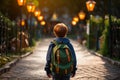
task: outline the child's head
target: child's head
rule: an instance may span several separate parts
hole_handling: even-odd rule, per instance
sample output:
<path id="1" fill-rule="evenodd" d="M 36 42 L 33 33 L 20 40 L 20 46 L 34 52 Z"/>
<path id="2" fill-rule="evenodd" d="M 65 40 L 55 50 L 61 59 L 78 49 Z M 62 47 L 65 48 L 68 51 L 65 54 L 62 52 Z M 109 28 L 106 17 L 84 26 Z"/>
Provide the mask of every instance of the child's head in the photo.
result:
<path id="1" fill-rule="evenodd" d="M 68 31 L 68 27 L 63 23 L 59 23 L 55 25 L 53 31 L 56 37 L 65 37 Z"/>

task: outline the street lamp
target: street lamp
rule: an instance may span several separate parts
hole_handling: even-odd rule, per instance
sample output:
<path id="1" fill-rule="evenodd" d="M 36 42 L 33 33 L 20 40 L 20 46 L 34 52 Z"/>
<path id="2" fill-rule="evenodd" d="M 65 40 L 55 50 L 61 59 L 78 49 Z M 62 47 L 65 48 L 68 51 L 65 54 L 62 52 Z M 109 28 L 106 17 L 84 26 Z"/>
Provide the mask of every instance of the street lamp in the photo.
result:
<path id="1" fill-rule="evenodd" d="M 25 24 L 25 20 L 23 18 L 21 21 L 21 26 L 23 26 L 24 28 Z"/>
<path id="2" fill-rule="evenodd" d="M 34 3 L 31 2 L 27 4 L 27 10 L 29 14 L 30 21 L 29 28 L 29 45 L 32 46 L 32 28 L 31 30 L 32 26 L 31 28 L 32 23 L 31 25 L 32 17 L 32 13 L 34 12 L 36 5 L 35 7 Z"/>
<path id="3" fill-rule="evenodd" d="M 37 10 L 34 11 L 34 14 L 36 17 L 40 15 L 41 13 L 41 11 L 37 9 Z"/>
<path id="4" fill-rule="evenodd" d="M 26 0 L 17 0 L 19 6 L 22 6 L 26 4 Z"/>
<path id="5" fill-rule="evenodd" d="M 83 19 L 84 20 L 86 15 L 84 11 L 81 10 L 78 14 L 80 20 L 78 26 L 79 31 L 78 32 L 78 38 L 77 36 L 78 41 L 82 44 L 84 34 L 83 36 L 83 34 L 84 30 L 83 32 L 84 28 L 83 30 L 84 26 L 83 28 L 83 21 L 84 23 Z"/>
<path id="6" fill-rule="evenodd" d="M 88 0 L 86 3 L 86 8 L 87 6 L 88 11 L 91 11 L 89 12 L 93 11 L 95 6 L 96 2 L 92 0 Z"/>
<path id="7" fill-rule="evenodd" d="M 41 15 L 39 17 L 38 15 L 38 20 L 41 21 L 45 18 Z"/>
<path id="8" fill-rule="evenodd" d="M 41 21 L 40 23 L 43 27 L 46 23 L 45 21 Z"/>
<path id="9" fill-rule="evenodd" d="M 80 20 L 84 20 L 86 15 L 83 11 L 80 11 L 78 14 L 78 15 L 80 19 Z"/>
<path id="10" fill-rule="evenodd" d="M 35 8 L 35 7 L 34 3 L 31 2 L 27 4 L 27 9 L 29 13 L 30 13 L 34 12 Z"/>
<path id="11" fill-rule="evenodd" d="M 74 19 L 73 20 L 77 23 L 79 20 L 80 19 L 76 16 L 72 18 Z"/>
<path id="12" fill-rule="evenodd" d="M 89 12 L 92 12 L 94 9 L 96 2 L 93 0 L 89 0 L 86 2 L 86 6 Z M 89 28 L 88 41 L 88 46 L 89 50 L 91 47 L 90 42 L 91 44 L 91 33 L 90 35 L 91 31 L 92 23 L 91 19 L 92 15 L 90 15 L 90 24 Z"/>
<path id="13" fill-rule="evenodd" d="M 72 27 L 73 28 L 72 30 L 73 30 L 73 34 L 75 32 L 76 35 L 78 33 L 78 29 L 77 28 L 78 28 L 77 25 L 79 21 L 79 17 L 78 16 L 74 16 L 71 23 L 72 24 L 72 26 L 74 26 Z M 74 28 L 73 27 L 74 27 Z"/>
<path id="14" fill-rule="evenodd" d="M 22 7 L 25 5 L 26 1 L 27 0 L 17 0 L 19 7 L 20 5 L 21 13 L 20 22 L 22 22 Z M 20 23 L 20 51 L 22 47 L 22 25 Z"/>
<path id="15" fill-rule="evenodd" d="M 75 26 L 77 24 L 76 21 L 72 20 L 72 25 Z"/>

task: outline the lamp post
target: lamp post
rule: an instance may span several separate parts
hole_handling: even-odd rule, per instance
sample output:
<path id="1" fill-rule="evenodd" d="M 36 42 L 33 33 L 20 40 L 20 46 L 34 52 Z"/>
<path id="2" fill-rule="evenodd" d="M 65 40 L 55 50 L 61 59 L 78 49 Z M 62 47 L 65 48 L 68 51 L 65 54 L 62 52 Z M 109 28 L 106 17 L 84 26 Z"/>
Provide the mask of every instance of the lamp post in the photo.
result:
<path id="1" fill-rule="evenodd" d="M 88 0 L 86 3 L 87 10 L 89 11 L 90 19 L 89 34 L 88 35 L 88 46 L 89 50 L 91 47 L 90 42 L 91 44 L 91 33 L 90 35 L 91 31 L 92 23 L 91 19 L 92 17 L 91 13 L 94 9 L 96 2 L 93 0 Z"/>
<path id="2" fill-rule="evenodd" d="M 17 0 L 19 6 L 21 6 L 21 7 L 26 4 L 26 0 Z"/>
<path id="3" fill-rule="evenodd" d="M 17 0 L 19 7 L 20 5 L 21 13 L 20 22 L 22 21 L 22 7 L 25 5 L 26 1 L 27 0 Z M 20 24 L 20 51 L 22 47 L 22 27 L 21 23 Z"/>
<path id="4" fill-rule="evenodd" d="M 77 22 L 76 23 L 80 20 L 79 19 L 76 15 L 74 18 L 73 16 L 73 21 Z"/>
<path id="5" fill-rule="evenodd" d="M 78 15 L 80 19 L 80 20 L 84 20 L 86 15 L 83 11 L 80 11 L 78 14 Z"/>
<path id="6" fill-rule="evenodd" d="M 78 14 L 80 20 L 78 25 L 79 29 L 79 35 L 78 39 L 79 37 L 79 41 L 82 45 L 83 38 L 84 34 L 83 36 L 84 29 L 83 24 L 83 20 L 84 20 L 86 15 L 84 11 L 81 10 Z"/>
<path id="7" fill-rule="evenodd" d="M 25 20 L 23 18 L 21 21 L 21 25 L 22 27 L 25 26 Z"/>
<path id="8" fill-rule="evenodd" d="M 41 15 L 39 16 L 38 17 L 38 21 L 41 21 L 45 18 Z"/>
<path id="9" fill-rule="evenodd" d="M 43 27 L 46 23 L 45 21 L 41 21 L 40 23 Z"/>
<path id="10" fill-rule="evenodd" d="M 76 21 L 72 20 L 72 25 L 75 26 L 77 24 Z"/>
<path id="11" fill-rule="evenodd" d="M 41 21 L 41 16 L 40 18 L 41 14 L 41 10 L 40 12 L 39 8 L 36 8 L 34 12 L 34 16 L 36 17 L 36 24 L 37 22 L 35 29 L 36 39 L 39 39 L 41 35 L 40 23 L 39 18 Z"/>
<path id="12" fill-rule="evenodd" d="M 72 20 L 72 25 L 75 26 L 76 26 L 79 20 L 78 16 L 74 16 Z"/>
<path id="13" fill-rule="evenodd" d="M 23 33 L 25 30 L 25 20 L 23 18 L 20 23 L 22 27 Z"/>
<path id="14" fill-rule="evenodd" d="M 32 23 L 31 25 L 32 21 L 31 23 L 32 19 L 32 13 L 34 12 L 35 8 L 35 7 L 34 3 L 31 2 L 27 4 L 27 8 L 29 15 L 29 20 L 30 18 L 29 22 L 30 20 L 29 29 L 29 45 L 32 46 L 32 28 L 31 30 L 32 26 L 31 28 Z"/>
<path id="15" fill-rule="evenodd" d="M 97 16 L 95 17 L 97 25 L 96 32 L 96 51 L 99 50 L 99 16 Z"/>
<path id="16" fill-rule="evenodd" d="M 40 16 L 41 12 L 39 9 L 37 9 L 34 11 L 34 15 L 37 17 Z"/>
<path id="17" fill-rule="evenodd" d="M 109 18 L 109 27 L 108 32 L 109 30 L 108 39 L 109 37 L 108 42 L 108 52 L 110 55 L 111 58 L 112 56 L 112 35 L 111 37 L 112 33 L 112 30 L 111 32 L 112 28 L 111 29 L 112 25 L 112 17 L 111 19 L 112 11 L 111 10 L 112 0 L 109 0 L 108 2 L 108 6 Z"/>
<path id="18" fill-rule="evenodd" d="M 92 12 L 94 9 L 96 2 L 93 0 L 89 0 L 86 2 L 86 6 L 89 12 Z"/>
<path id="19" fill-rule="evenodd" d="M 27 4 L 27 9 L 29 13 L 33 13 L 35 9 L 35 6 L 33 2 L 31 2 Z"/>

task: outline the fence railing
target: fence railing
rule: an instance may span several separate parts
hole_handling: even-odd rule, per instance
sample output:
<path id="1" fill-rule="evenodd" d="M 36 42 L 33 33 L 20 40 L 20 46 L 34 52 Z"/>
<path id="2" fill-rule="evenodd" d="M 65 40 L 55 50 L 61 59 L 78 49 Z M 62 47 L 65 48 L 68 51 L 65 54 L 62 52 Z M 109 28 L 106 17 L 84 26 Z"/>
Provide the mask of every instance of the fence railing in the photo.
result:
<path id="1" fill-rule="evenodd" d="M 112 23 L 111 32 L 112 32 L 111 37 L 111 41 L 112 43 L 111 42 L 112 50 L 112 56 L 118 58 L 120 58 L 120 23 L 114 22 Z"/>

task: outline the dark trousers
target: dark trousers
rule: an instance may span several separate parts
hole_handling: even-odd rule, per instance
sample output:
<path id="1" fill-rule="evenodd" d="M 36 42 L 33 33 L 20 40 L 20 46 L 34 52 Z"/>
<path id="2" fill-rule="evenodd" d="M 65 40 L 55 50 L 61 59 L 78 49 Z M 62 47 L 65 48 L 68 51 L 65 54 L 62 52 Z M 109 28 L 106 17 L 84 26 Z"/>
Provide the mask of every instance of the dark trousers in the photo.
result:
<path id="1" fill-rule="evenodd" d="M 63 76 L 56 74 L 58 75 L 54 74 L 56 75 L 53 75 L 53 80 L 70 80 L 70 75 L 61 75 Z"/>

